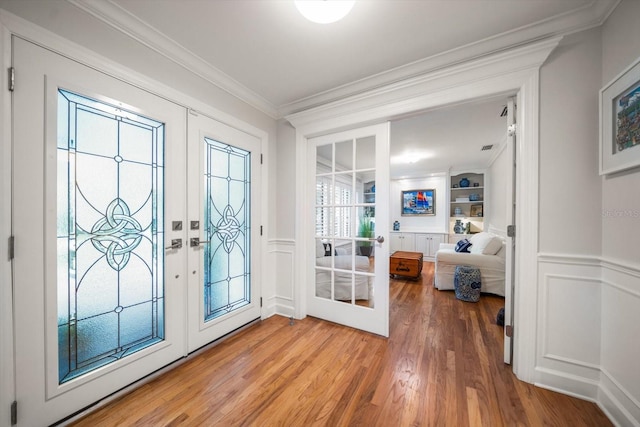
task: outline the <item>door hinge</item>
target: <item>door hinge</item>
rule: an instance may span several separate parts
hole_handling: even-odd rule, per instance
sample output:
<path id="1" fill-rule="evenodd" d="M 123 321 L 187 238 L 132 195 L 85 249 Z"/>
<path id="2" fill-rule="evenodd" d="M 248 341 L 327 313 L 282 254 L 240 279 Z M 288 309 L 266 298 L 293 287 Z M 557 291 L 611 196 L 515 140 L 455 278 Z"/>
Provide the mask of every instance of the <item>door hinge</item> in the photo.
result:
<path id="1" fill-rule="evenodd" d="M 264 298 L 260 297 L 260 305 L 261 309 L 263 305 L 263 299 Z"/>
<path id="2" fill-rule="evenodd" d="M 505 335 L 508 337 L 513 338 L 513 326 L 511 325 L 506 325 L 505 328 Z"/>
<path id="3" fill-rule="evenodd" d="M 511 137 L 515 135 L 517 131 L 517 124 L 512 124 L 507 127 L 508 135 L 510 137 Z"/>
<path id="4" fill-rule="evenodd" d="M 15 255 L 15 238 L 13 235 L 8 238 L 8 252 L 9 260 L 13 260 Z"/>
<path id="5" fill-rule="evenodd" d="M 510 225 L 508 226 L 507 227 L 507 236 L 512 238 L 516 236 L 516 226 L 514 225 Z"/>
<path id="6" fill-rule="evenodd" d="M 11 425 L 16 425 L 17 423 L 17 401 L 13 401 L 11 405 L 10 413 L 11 421 Z"/>
<path id="7" fill-rule="evenodd" d="M 263 162 L 263 155 L 261 152 L 260 157 L 260 163 L 262 166 Z"/>
<path id="8" fill-rule="evenodd" d="M 15 69 L 14 67 L 10 67 L 8 71 L 8 88 L 10 92 L 13 92 L 15 88 Z"/>
<path id="9" fill-rule="evenodd" d="M 260 236 L 264 235 L 263 234 L 263 227 L 261 224 L 260 229 Z"/>

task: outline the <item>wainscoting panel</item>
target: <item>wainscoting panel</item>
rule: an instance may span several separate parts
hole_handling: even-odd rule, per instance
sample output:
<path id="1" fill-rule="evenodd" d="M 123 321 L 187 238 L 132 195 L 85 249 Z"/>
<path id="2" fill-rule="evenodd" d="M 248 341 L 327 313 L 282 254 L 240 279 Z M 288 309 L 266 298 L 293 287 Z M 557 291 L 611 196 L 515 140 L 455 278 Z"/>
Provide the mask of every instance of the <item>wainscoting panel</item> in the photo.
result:
<path id="1" fill-rule="evenodd" d="M 294 264 L 295 240 L 280 240 L 271 240 L 269 243 L 269 257 L 275 267 L 275 295 L 270 303 L 273 305 L 274 314 L 290 317 L 294 315 L 295 302 L 294 279 Z"/>
<path id="2" fill-rule="evenodd" d="M 602 337 L 601 342 L 602 354 L 601 367 L 602 365 L 601 404 L 608 412 L 615 414 L 621 425 L 633 425 L 640 426 L 640 267 L 610 260 L 603 260 L 602 288 Z"/>
<path id="3" fill-rule="evenodd" d="M 640 426 L 640 348 L 640 265 L 595 257 L 549 254 L 539 254 L 538 261 L 540 283 L 538 297 L 539 304 L 536 373 L 536 385 L 596 402 L 617 426 Z"/>
<path id="4" fill-rule="evenodd" d="M 600 377 L 601 285 L 599 258 L 558 255 L 540 255 L 539 260 L 539 273 L 540 285 L 539 289 L 538 338 L 536 372 L 536 384 L 590 400 L 597 400 Z"/>

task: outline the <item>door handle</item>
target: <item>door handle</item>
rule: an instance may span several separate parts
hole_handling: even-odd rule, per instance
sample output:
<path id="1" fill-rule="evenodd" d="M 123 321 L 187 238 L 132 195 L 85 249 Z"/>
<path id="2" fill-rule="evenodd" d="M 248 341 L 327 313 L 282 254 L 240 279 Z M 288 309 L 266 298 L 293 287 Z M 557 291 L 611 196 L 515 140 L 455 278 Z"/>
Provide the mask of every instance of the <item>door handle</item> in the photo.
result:
<path id="1" fill-rule="evenodd" d="M 385 241 L 384 237 L 383 236 L 379 236 L 376 238 L 370 238 L 367 240 L 374 241 L 375 241 L 381 244 Z"/>
<path id="2" fill-rule="evenodd" d="M 165 249 L 169 250 L 178 249 L 182 248 L 182 239 L 172 239 L 171 241 L 171 245 L 165 248 Z"/>
<path id="3" fill-rule="evenodd" d="M 199 237 L 193 237 L 191 238 L 190 239 L 190 247 L 197 247 L 201 244 L 210 243 L 210 241 L 200 241 Z"/>

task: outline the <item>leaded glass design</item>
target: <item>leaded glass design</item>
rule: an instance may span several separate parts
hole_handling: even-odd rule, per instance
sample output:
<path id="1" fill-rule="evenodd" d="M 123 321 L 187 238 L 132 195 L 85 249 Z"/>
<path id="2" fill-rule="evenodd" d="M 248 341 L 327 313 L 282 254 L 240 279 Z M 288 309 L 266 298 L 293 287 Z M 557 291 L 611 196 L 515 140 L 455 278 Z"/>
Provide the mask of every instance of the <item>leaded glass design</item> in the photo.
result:
<path id="1" fill-rule="evenodd" d="M 63 383 L 147 347 L 164 339 L 164 272 L 163 231 L 164 124 L 103 102 L 63 90 L 58 90 L 57 154 L 58 158 L 57 197 L 57 235 L 59 382 Z"/>
<path id="2" fill-rule="evenodd" d="M 204 250 L 204 320 L 208 321 L 229 313 L 251 302 L 250 287 L 251 280 L 250 263 L 250 216 L 251 152 L 204 137 L 204 182 L 205 186 L 204 215 L 208 242 Z"/>

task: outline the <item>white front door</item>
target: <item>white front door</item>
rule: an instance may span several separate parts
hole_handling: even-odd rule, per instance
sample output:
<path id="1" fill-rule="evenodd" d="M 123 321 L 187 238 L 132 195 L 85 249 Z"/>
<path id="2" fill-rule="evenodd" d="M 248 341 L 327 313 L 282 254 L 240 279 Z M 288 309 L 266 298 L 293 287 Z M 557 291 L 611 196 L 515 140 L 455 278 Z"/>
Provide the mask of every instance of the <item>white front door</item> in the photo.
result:
<path id="1" fill-rule="evenodd" d="M 307 311 L 309 315 L 386 336 L 389 332 L 389 214 L 389 123 L 376 125 L 314 138 L 308 140 L 310 151 L 308 173 L 312 197 L 309 201 L 312 228 L 308 230 L 309 240 L 314 245 L 308 266 L 313 273 L 307 289 Z"/>
<path id="2" fill-rule="evenodd" d="M 189 116 L 189 156 L 188 160 L 189 230 L 189 279 L 188 346 L 190 352 L 260 317 L 259 273 L 260 269 L 260 222 L 261 142 L 259 138 L 224 124 L 193 111 Z"/>
<path id="3" fill-rule="evenodd" d="M 165 250 L 171 239 L 184 238 L 184 231 L 172 231 L 172 221 L 186 217 L 185 189 L 185 155 L 186 109 L 16 37 L 12 38 L 14 65 L 19 81 L 13 94 L 13 205 L 12 226 L 15 239 L 14 285 L 16 397 L 18 404 L 18 425 L 47 426 L 185 355 L 185 249 Z"/>
<path id="4" fill-rule="evenodd" d="M 255 319 L 260 317 L 259 259 L 260 219 L 260 139 L 205 117 L 189 114 L 185 108 L 21 39 L 13 37 L 13 62 L 19 82 L 13 94 L 13 175 L 12 232 L 15 237 L 14 284 L 16 399 L 18 403 L 18 425 L 37 426 L 55 423 Z"/>

